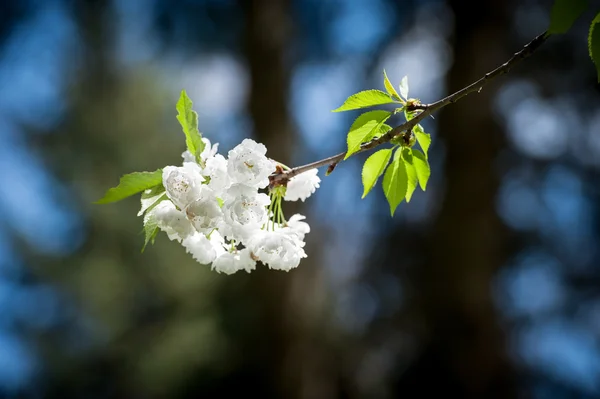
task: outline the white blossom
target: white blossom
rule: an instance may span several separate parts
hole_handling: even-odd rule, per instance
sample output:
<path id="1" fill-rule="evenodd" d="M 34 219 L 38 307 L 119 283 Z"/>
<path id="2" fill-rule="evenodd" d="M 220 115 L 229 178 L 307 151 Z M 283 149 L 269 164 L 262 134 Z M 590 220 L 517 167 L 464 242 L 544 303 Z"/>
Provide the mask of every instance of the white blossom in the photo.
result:
<path id="1" fill-rule="evenodd" d="M 251 187 L 264 188 L 269 184 L 268 176 L 275 171 L 273 162 L 266 157 L 266 148 L 263 144 L 257 143 L 250 139 L 244 139 L 241 144 L 232 149 L 228 154 L 228 172 L 233 183 L 240 183 Z"/>
<path id="2" fill-rule="evenodd" d="M 199 191 L 198 198 L 188 205 L 185 211 L 187 216 L 195 227 L 197 231 L 207 234 L 215 228 L 221 221 L 223 214 L 219 205 L 215 192 L 211 188 L 206 185 L 202 185 Z"/>
<path id="3" fill-rule="evenodd" d="M 159 228 L 167 234 L 170 240 L 176 240 L 180 242 L 195 231 L 193 226 L 186 216 L 184 212 L 178 210 L 172 202 L 167 200 L 164 200 L 160 202 L 145 215 L 144 220 L 145 224 L 150 218 L 154 218 Z"/>
<path id="4" fill-rule="evenodd" d="M 228 172 L 228 161 L 220 154 L 216 154 L 215 156 L 207 159 L 206 166 L 203 171 L 203 175 L 209 178 L 208 186 L 214 190 L 219 195 L 227 188 L 228 188 L 231 182 Z"/>
<path id="5" fill-rule="evenodd" d="M 248 242 L 248 247 L 256 257 L 270 268 L 278 270 L 288 271 L 298 266 L 301 259 L 307 256 L 303 248 L 305 243 L 299 239 L 295 234 L 289 234 L 289 232 L 280 230 L 274 231 L 261 231 L 251 237 Z"/>
<path id="6" fill-rule="evenodd" d="M 224 252 L 213 261 L 212 265 L 212 269 L 220 273 L 232 274 L 240 270 L 244 270 L 249 272 L 255 269 L 256 261 L 251 256 L 250 251 L 246 248 L 229 252 Z"/>
<path id="7" fill-rule="evenodd" d="M 205 146 L 203 150 L 200 155 L 200 159 L 204 162 L 216 155 L 218 148 L 218 142 L 211 146 L 210 140 L 206 138 L 201 139 Z M 195 156 L 188 149 L 181 154 L 184 164 L 189 162 L 193 163 L 197 163 Z"/>
<path id="8" fill-rule="evenodd" d="M 307 218 L 303 215 L 299 214 L 295 214 L 287 221 L 286 226 L 284 226 L 281 230 L 288 233 L 286 234 L 295 234 L 299 240 L 303 241 L 306 234 L 310 233 L 310 227 L 308 223 L 301 221 Z"/>
<path id="9" fill-rule="evenodd" d="M 296 201 L 299 199 L 303 201 L 316 191 L 316 189 L 320 187 L 320 183 L 321 179 L 317 176 L 318 170 L 315 168 L 291 178 L 287 184 L 286 193 L 284 199 L 286 201 Z"/>
<path id="10" fill-rule="evenodd" d="M 188 205 L 199 197 L 202 184 L 204 180 L 201 174 L 201 169 L 199 165 L 191 162 L 185 162 L 183 167 L 167 166 L 163 169 L 163 184 L 165 188 L 167 196 L 181 209 L 185 209 Z"/>
<path id="11" fill-rule="evenodd" d="M 268 219 L 268 212 L 266 207 L 270 204 L 270 199 L 268 195 L 262 193 L 258 193 L 257 190 L 242 184 L 234 184 L 226 191 L 225 200 L 223 206 L 223 222 L 220 227 L 220 231 L 228 238 L 243 241 L 249 237 L 252 233 L 261 229 Z"/>
<path id="12" fill-rule="evenodd" d="M 211 146 L 211 143 L 209 139 L 203 137 L 201 140 L 204 142 L 205 146 L 203 150 L 200 155 L 201 160 L 205 162 L 209 159 L 215 156 L 218 150 L 218 148 L 219 144 L 217 143 Z"/>
<path id="13" fill-rule="evenodd" d="M 201 264 L 209 264 L 213 262 L 216 257 L 216 252 L 215 248 L 213 244 L 203 233 L 196 232 L 182 240 L 182 245 L 186 248 L 186 252 L 191 254 L 193 258 Z"/>
<path id="14" fill-rule="evenodd" d="M 205 146 L 198 160 L 189 150 L 182 153 L 182 166 L 167 166 L 163 168 L 162 180 L 167 198 L 153 205 L 161 197 L 161 193 L 149 198 L 151 191 L 146 190 L 139 216 L 147 209 L 143 224 L 154 223 L 172 240 L 178 241 L 193 258 L 201 264 L 211 265 L 211 269 L 219 273 L 232 274 L 241 270 L 252 272 L 259 260 L 272 269 L 288 271 L 298 266 L 302 258 L 306 258 L 304 238 L 311 230 L 303 215 L 295 214 L 288 221 L 281 224 L 281 199 L 288 201 L 306 200 L 319 187 L 320 181 L 316 169 L 296 176 L 288 182 L 285 195 L 282 188 L 269 194 L 259 193 L 259 189 L 267 187 L 269 175 L 276 170 L 277 162 L 266 157 L 266 146 L 246 138 L 228 153 L 228 159 L 217 153 L 218 143 L 212 145 L 208 139 L 202 138 Z M 275 202 L 271 205 L 271 197 Z"/>
<path id="15" fill-rule="evenodd" d="M 192 163 L 196 163 L 196 160 L 194 155 L 188 150 L 185 150 L 181 155 L 183 159 L 183 163 L 192 162 Z"/>

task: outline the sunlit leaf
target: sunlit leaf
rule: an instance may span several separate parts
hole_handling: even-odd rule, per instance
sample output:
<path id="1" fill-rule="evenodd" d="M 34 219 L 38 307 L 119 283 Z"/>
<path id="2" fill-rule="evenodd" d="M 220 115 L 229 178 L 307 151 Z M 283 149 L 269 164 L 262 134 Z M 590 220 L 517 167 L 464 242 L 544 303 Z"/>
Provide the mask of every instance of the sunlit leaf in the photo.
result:
<path id="1" fill-rule="evenodd" d="M 186 137 L 186 144 L 187 148 L 199 161 L 200 155 L 204 149 L 205 145 L 201 138 L 202 138 L 198 128 L 198 114 L 192 109 L 193 103 L 192 101 L 188 96 L 185 90 L 182 90 L 180 97 L 176 105 L 176 108 L 178 112 L 177 118 L 181 126 Z"/>
<path id="2" fill-rule="evenodd" d="M 378 110 L 376 111 L 371 111 L 364 113 L 357 118 L 352 125 L 347 136 L 347 151 L 344 159 L 346 159 L 356 152 L 360 150 L 362 144 L 371 140 L 375 135 L 379 133 L 381 128 L 384 123 L 391 115 L 391 113 L 387 111 Z"/>
<path id="3" fill-rule="evenodd" d="M 391 215 L 393 216 L 397 207 L 402 201 L 406 195 L 408 183 L 408 179 L 404 161 L 400 155 L 401 153 L 397 150 L 394 156 L 394 160 L 388 166 L 384 175 L 383 182 L 383 189 L 385 196 L 389 203 Z"/>
<path id="4" fill-rule="evenodd" d="M 417 172 L 413 162 L 413 156 L 412 152 L 410 148 L 402 148 L 402 157 L 407 174 L 407 189 L 405 198 L 407 203 L 409 202 L 417 186 L 418 182 Z"/>
<path id="5" fill-rule="evenodd" d="M 399 95 L 390 81 L 385 70 L 384 69 L 383 75 L 384 73 L 384 85 L 388 94 L 393 98 L 397 100 L 401 100 L 400 96 Z"/>
<path id="6" fill-rule="evenodd" d="M 366 90 L 352 95 L 346 99 L 344 103 L 338 108 L 331 112 L 338 112 L 357 109 L 378 105 L 386 104 L 396 102 L 388 94 L 382 91 L 378 90 Z"/>
<path id="7" fill-rule="evenodd" d="M 391 126 L 385 123 L 384 123 L 380 125 L 378 131 L 376 131 L 373 137 L 374 138 L 380 137 L 390 131 L 392 128 Z"/>
<path id="8" fill-rule="evenodd" d="M 162 169 L 159 169 L 153 172 L 135 172 L 121 176 L 119 184 L 116 187 L 110 188 L 101 199 L 95 202 L 97 204 L 104 204 L 119 201 L 132 195 L 153 187 L 162 184 Z"/>
<path id="9" fill-rule="evenodd" d="M 415 111 L 408 111 L 405 106 L 405 108 L 403 108 L 405 117 L 407 121 L 408 121 L 412 119 L 416 116 L 419 111 L 413 110 Z"/>
<path id="10" fill-rule="evenodd" d="M 430 134 L 425 133 L 421 125 L 417 124 L 413 129 L 413 133 L 414 133 L 416 138 L 426 157 L 428 156 L 428 150 L 430 146 L 432 140 Z"/>
<path id="11" fill-rule="evenodd" d="M 425 191 L 430 175 L 430 166 L 427 159 L 423 153 L 417 149 L 413 149 L 413 164 L 416 171 L 419 184 L 422 190 Z"/>
<path id="12" fill-rule="evenodd" d="M 362 174 L 362 179 L 364 190 L 362 198 L 365 198 L 366 196 L 374 186 L 380 176 L 384 171 L 392 155 L 392 149 L 382 149 L 369 156 L 363 165 Z"/>

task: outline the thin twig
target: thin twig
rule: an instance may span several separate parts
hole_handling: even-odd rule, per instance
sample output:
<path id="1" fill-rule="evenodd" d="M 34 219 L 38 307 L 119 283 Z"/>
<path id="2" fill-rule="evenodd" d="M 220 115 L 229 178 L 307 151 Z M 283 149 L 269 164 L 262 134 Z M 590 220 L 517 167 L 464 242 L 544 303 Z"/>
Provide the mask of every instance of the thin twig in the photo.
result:
<path id="1" fill-rule="evenodd" d="M 536 37 L 519 51 L 512 56 L 509 60 L 500 66 L 484 75 L 482 78 L 460 90 L 442 99 L 430 104 L 416 104 L 408 106 L 409 110 L 422 110 L 414 118 L 395 127 L 385 134 L 368 142 L 363 144 L 360 149 L 356 153 L 368 150 L 390 141 L 395 137 L 403 132 L 411 129 L 422 120 L 434 112 L 446 106 L 455 102 L 473 92 L 480 92 L 483 87 L 497 77 L 506 73 L 519 62 L 532 54 L 546 41 L 549 35 L 546 31 Z M 327 165 L 336 164 L 344 159 L 346 152 L 345 152 L 308 164 L 300 166 L 281 172 L 276 172 L 269 177 L 271 185 L 285 184 L 291 178 L 312 169 L 321 167 Z"/>

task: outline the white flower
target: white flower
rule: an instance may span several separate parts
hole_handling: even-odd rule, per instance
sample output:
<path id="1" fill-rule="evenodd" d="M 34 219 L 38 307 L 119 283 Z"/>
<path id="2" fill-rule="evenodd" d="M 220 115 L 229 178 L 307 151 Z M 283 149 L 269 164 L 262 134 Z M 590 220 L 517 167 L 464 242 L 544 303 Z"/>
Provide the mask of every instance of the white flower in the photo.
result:
<path id="1" fill-rule="evenodd" d="M 222 212 L 218 202 L 214 191 L 206 185 L 202 185 L 200 188 L 198 198 L 187 206 L 185 211 L 187 216 L 193 224 L 197 231 L 207 234 L 217 227 L 222 218 L 223 213 Z"/>
<path id="2" fill-rule="evenodd" d="M 298 239 L 297 235 L 281 230 L 275 231 L 259 231 L 250 238 L 248 242 L 248 247 L 256 257 L 266 264 L 272 269 L 288 271 L 298 266 L 301 259 L 307 256 L 303 248 L 305 243 Z"/>
<path id="3" fill-rule="evenodd" d="M 197 232 L 183 239 L 182 244 L 186 249 L 186 252 L 191 254 L 193 258 L 201 264 L 209 264 L 215 260 L 216 256 L 216 252 L 215 248 L 213 244 L 204 234 Z"/>
<path id="4" fill-rule="evenodd" d="M 183 162 L 184 164 L 188 162 L 196 163 L 196 160 L 193 154 L 188 150 L 185 150 L 181 155 L 183 159 Z"/>
<path id="5" fill-rule="evenodd" d="M 233 182 L 244 184 L 248 186 L 259 188 L 265 188 L 269 183 L 268 176 L 275 171 L 273 162 L 266 157 L 266 147 L 250 139 L 244 139 L 241 144 L 232 149 L 228 154 L 228 172 Z"/>
<path id="6" fill-rule="evenodd" d="M 286 234 L 295 234 L 301 242 L 303 241 L 306 234 L 310 233 L 310 227 L 308 223 L 301 221 L 307 218 L 303 215 L 299 214 L 295 214 L 287 221 L 286 226 L 281 229 L 283 231 L 288 233 Z"/>
<path id="7" fill-rule="evenodd" d="M 213 157 L 207 159 L 205 168 L 203 171 L 203 175 L 209 177 L 210 179 L 208 186 L 213 189 L 216 193 L 218 195 L 227 188 L 228 188 L 230 184 L 230 180 L 227 168 L 228 166 L 228 162 L 221 154 L 217 154 Z"/>
<path id="8" fill-rule="evenodd" d="M 298 266 L 302 258 L 306 258 L 304 238 L 311 230 L 303 215 L 295 214 L 282 225 L 269 218 L 268 205 L 275 206 L 274 213 L 280 218 L 280 202 L 283 191 L 271 193 L 278 203 L 272 204 L 270 196 L 257 191 L 269 184 L 268 176 L 276 170 L 277 163 L 266 157 L 266 146 L 247 138 L 229 152 L 228 159 L 217 153 L 218 144 L 213 144 L 203 137 L 204 149 L 198 158 L 187 150 L 182 155 L 182 166 L 164 166 L 162 177 L 167 198 L 152 206 L 161 197 L 162 193 L 153 196 L 151 191 L 146 190 L 139 215 L 149 208 L 144 217 L 144 225 L 150 227 L 155 225 L 165 232 L 171 240 L 177 240 L 194 259 L 202 264 L 211 264 L 211 269 L 219 273 L 232 274 L 240 270 L 253 271 L 259 260 L 272 269 L 288 271 Z M 286 201 L 306 200 L 320 186 L 320 180 L 315 169 L 292 178 L 288 183 L 284 197 Z M 271 230 L 262 230 L 268 225 Z M 236 248 L 242 243 L 243 249 Z"/>
<path id="9" fill-rule="evenodd" d="M 201 174 L 201 168 L 197 164 L 190 162 L 185 162 L 183 167 L 167 166 L 163 169 L 163 183 L 167 195 L 173 203 L 183 210 L 192 202 L 199 197 L 201 185 L 204 180 Z"/>
<path id="10" fill-rule="evenodd" d="M 251 256 L 250 251 L 246 248 L 240 250 L 236 250 L 233 252 L 224 252 L 213 261 L 212 265 L 212 269 L 220 273 L 232 274 L 240 270 L 246 270 L 248 273 L 255 269 L 256 261 Z"/>
<path id="11" fill-rule="evenodd" d="M 316 168 L 300 174 L 290 179 L 287 185 L 286 193 L 284 197 L 284 201 L 296 201 L 299 199 L 303 201 L 316 191 L 316 189 L 320 187 L 320 179 L 317 175 L 318 171 Z"/>
<path id="12" fill-rule="evenodd" d="M 215 156 L 216 152 L 217 154 L 219 144 L 217 143 L 211 146 L 211 143 L 209 139 L 203 137 L 201 140 L 203 141 L 205 145 L 204 149 L 200 155 L 201 160 L 206 162 L 209 159 Z"/>
<path id="13" fill-rule="evenodd" d="M 210 140 L 206 138 L 201 138 L 205 145 L 204 149 L 200 155 L 201 160 L 205 162 L 216 154 L 218 149 L 218 142 L 211 146 Z M 195 156 L 188 149 L 181 154 L 184 164 L 188 162 L 197 163 Z"/>
<path id="14" fill-rule="evenodd" d="M 243 241 L 255 231 L 259 230 L 265 224 L 268 219 L 268 212 L 266 208 L 270 203 L 270 199 L 268 195 L 262 193 L 258 193 L 256 189 L 240 184 L 234 184 L 226 192 L 225 201 L 223 207 L 224 222 L 219 228 L 222 233 L 230 239 L 234 239 L 239 241 Z"/>
<path id="15" fill-rule="evenodd" d="M 151 218 L 155 219 L 159 228 L 167 234 L 170 240 L 176 240 L 180 242 L 189 235 L 194 233 L 194 228 L 190 221 L 187 218 L 184 212 L 178 210 L 172 202 L 167 200 L 164 200 L 160 202 L 145 215 L 144 220 L 144 224 Z"/>

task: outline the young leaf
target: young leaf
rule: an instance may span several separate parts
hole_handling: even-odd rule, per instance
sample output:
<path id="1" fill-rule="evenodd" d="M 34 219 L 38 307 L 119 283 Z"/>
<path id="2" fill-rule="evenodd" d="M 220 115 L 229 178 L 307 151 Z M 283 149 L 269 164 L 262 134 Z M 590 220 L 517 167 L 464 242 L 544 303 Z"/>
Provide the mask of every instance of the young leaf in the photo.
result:
<path id="1" fill-rule="evenodd" d="M 97 204 L 104 204 L 119 201 L 132 195 L 153 187 L 162 184 L 162 169 L 159 169 L 153 172 L 136 172 L 124 175 L 120 179 L 118 186 L 109 189 L 101 199 L 95 202 Z"/>
<path id="2" fill-rule="evenodd" d="M 406 169 L 400 153 L 397 149 L 393 162 L 389 164 L 384 175 L 383 184 L 383 190 L 390 206 L 391 215 L 393 216 L 397 207 L 406 196 L 408 181 Z"/>
<path id="3" fill-rule="evenodd" d="M 413 133 L 415 134 L 417 141 L 422 149 L 426 157 L 428 156 L 428 150 L 430 146 L 431 142 L 431 137 L 429 134 L 425 133 L 421 125 L 417 124 L 413 129 Z"/>
<path id="4" fill-rule="evenodd" d="M 176 105 L 176 108 L 178 112 L 177 118 L 181 126 L 186 137 L 186 145 L 188 150 L 199 160 L 201 154 L 204 149 L 205 145 L 201 139 L 202 137 L 198 129 L 198 114 L 192 109 L 193 103 L 187 94 L 185 90 L 182 90 L 180 97 Z"/>
<path id="5" fill-rule="evenodd" d="M 161 197 L 151 205 L 147 208 L 147 212 L 144 216 L 143 221 L 145 236 L 145 241 L 141 251 L 143 253 L 146 247 L 149 242 L 153 244 L 157 235 L 159 231 L 158 223 L 156 219 L 154 214 L 150 211 L 159 204 L 162 200 L 168 200 L 168 197 L 163 193 Z"/>
<path id="6" fill-rule="evenodd" d="M 376 183 L 379 177 L 384 171 L 392 155 L 392 149 L 382 149 L 369 156 L 363 165 L 362 174 L 362 179 L 364 190 L 362 197 L 364 199 Z"/>
<path id="7" fill-rule="evenodd" d="M 413 149 L 413 164 L 416 171 L 419 184 L 422 190 L 425 191 L 428 180 L 430 176 L 430 167 L 427 159 L 425 155 L 420 151 L 416 149 Z"/>
<path id="8" fill-rule="evenodd" d="M 413 162 L 413 156 L 411 148 L 402 148 L 402 156 L 406 170 L 407 174 L 407 190 L 405 198 L 407 203 L 409 202 L 417 186 L 418 182 L 417 172 Z"/>
<path id="9" fill-rule="evenodd" d="M 409 89 L 408 84 L 408 80 L 407 76 L 404 76 L 401 81 L 399 86 L 401 95 L 406 101 L 408 98 Z"/>
<path id="10" fill-rule="evenodd" d="M 381 136 L 385 134 L 393 128 L 389 125 L 385 123 L 384 123 L 382 124 L 381 124 L 378 130 L 374 135 L 373 138 L 376 138 Z"/>
<path id="11" fill-rule="evenodd" d="M 562 34 L 567 32 L 578 17 L 584 12 L 587 7 L 587 0 L 554 0 L 554 2 L 551 10 L 550 23 L 548 30 L 548 34 Z"/>
<path id="12" fill-rule="evenodd" d="M 595 64 L 598 76 L 598 81 L 600 84 L 600 11 L 595 17 L 590 26 L 589 34 L 588 39 L 588 47 L 590 56 Z"/>
<path id="13" fill-rule="evenodd" d="M 416 116 L 417 112 L 418 111 L 408 111 L 405 106 L 405 108 L 403 108 L 405 117 L 406 120 L 408 121 L 412 119 Z"/>
<path id="14" fill-rule="evenodd" d="M 390 81 L 385 70 L 384 69 L 383 75 L 384 73 L 384 85 L 386 89 L 386 90 L 391 97 L 399 101 L 401 101 L 401 99 L 399 95 Z"/>
<path id="15" fill-rule="evenodd" d="M 376 111 L 370 111 L 362 114 L 356 119 L 350 128 L 347 138 L 348 149 L 345 156 L 344 160 L 346 159 L 359 150 L 360 150 L 361 144 L 370 140 L 379 132 L 383 124 L 391 115 L 391 113 L 387 111 L 378 110 Z"/>
<path id="16" fill-rule="evenodd" d="M 157 221 L 153 214 L 147 214 L 149 215 L 146 219 L 145 217 L 144 226 L 145 239 L 141 252 L 143 253 L 148 243 L 154 244 L 155 238 L 159 230 Z"/>
<path id="17" fill-rule="evenodd" d="M 338 112 L 357 109 L 378 105 L 379 105 L 397 102 L 388 95 L 388 94 L 382 91 L 378 90 L 366 90 L 355 94 L 348 97 L 342 105 L 338 108 L 331 112 Z"/>
<path id="18" fill-rule="evenodd" d="M 141 196 L 141 208 L 137 215 L 138 216 L 142 216 L 143 214 L 157 203 L 163 200 L 168 198 L 165 193 L 165 187 L 161 184 L 144 191 Z"/>

